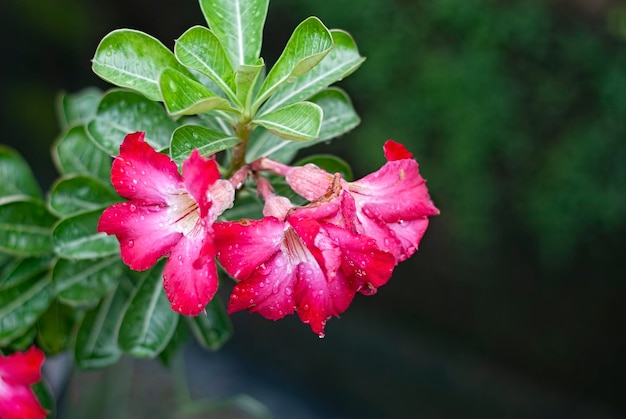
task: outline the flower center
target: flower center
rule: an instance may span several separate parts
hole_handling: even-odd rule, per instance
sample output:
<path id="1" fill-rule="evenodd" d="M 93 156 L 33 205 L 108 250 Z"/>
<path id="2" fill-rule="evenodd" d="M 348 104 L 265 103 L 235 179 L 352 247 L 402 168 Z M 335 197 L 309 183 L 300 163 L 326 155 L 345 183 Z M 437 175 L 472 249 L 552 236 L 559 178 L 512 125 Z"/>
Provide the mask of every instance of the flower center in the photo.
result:
<path id="1" fill-rule="evenodd" d="M 293 266 L 303 262 L 311 261 L 313 259 L 312 255 L 302 240 L 296 232 L 291 227 L 287 227 L 284 236 L 283 244 L 290 262 Z"/>
<path id="2" fill-rule="evenodd" d="M 182 192 L 177 195 L 173 195 L 172 199 L 169 203 L 167 211 L 170 214 L 177 231 L 179 231 L 185 235 L 187 235 L 194 229 L 198 222 L 199 218 L 198 203 L 186 192 Z"/>

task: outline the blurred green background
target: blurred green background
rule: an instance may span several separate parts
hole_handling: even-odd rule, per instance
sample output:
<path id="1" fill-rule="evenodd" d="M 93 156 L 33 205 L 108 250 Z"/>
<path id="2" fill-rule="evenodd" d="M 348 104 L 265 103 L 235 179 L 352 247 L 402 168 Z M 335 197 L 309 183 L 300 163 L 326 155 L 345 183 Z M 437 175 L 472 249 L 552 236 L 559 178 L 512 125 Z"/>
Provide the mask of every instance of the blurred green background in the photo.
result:
<path id="1" fill-rule="evenodd" d="M 316 14 L 328 27 L 345 29 L 354 36 L 367 62 L 340 85 L 348 91 L 363 121 L 357 129 L 329 145 L 316 146 L 312 151 L 337 152 L 351 163 L 358 178 L 383 164 L 382 145 L 388 137 L 404 143 L 416 156 L 441 215 L 433 220 L 417 255 L 398 266 L 394 279 L 373 298 L 359 297 L 341 320 L 330 320 L 325 340 L 320 341 L 294 319 L 273 323 L 248 314 L 234 315 L 236 338 L 222 350 L 281 373 L 279 381 L 296 383 L 294 389 L 317 396 L 341 417 L 473 416 L 528 415 L 575 417 L 611 416 L 626 412 L 623 383 L 626 366 L 624 238 L 626 234 L 626 4 L 617 1 L 447 0 L 274 0 L 270 5 L 262 56 L 271 64 L 278 57 L 292 30 L 305 17 Z M 1 64 L 1 141 L 20 150 L 46 188 L 56 176 L 48 151 L 58 131 L 54 111 L 54 98 L 60 90 L 72 92 L 88 86 L 109 87 L 91 72 L 90 60 L 100 39 L 114 28 L 129 27 L 149 33 L 171 48 L 176 38 L 193 24 L 205 24 L 195 0 L 3 0 L 0 6 Z"/>

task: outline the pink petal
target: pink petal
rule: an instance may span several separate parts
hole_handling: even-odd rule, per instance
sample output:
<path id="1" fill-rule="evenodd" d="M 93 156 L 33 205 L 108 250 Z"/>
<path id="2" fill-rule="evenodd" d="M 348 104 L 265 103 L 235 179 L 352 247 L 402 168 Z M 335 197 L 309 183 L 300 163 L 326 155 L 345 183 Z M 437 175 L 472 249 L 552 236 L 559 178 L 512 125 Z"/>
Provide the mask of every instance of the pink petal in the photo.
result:
<path id="1" fill-rule="evenodd" d="M 30 385 L 40 381 L 41 377 L 40 369 L 44 361 L 44 353 L 34 346 L 22 353 L 15 353 L 6 357 L 0 355 L 0 418 L 7 419 L 17 419 L 30 418 L 37 419 L 46 417 L 46 413 L 39 403 L 32 390 Z"/>
<path id="2" fill-rule="evenodd" d="M 161 257 L 168 253 L 171 249 L 182 237 L 183 233 L 177 230 L 171 215 L 163 205 L 139 206 L 132 201 L 115 204 L 105 210 L 99 220 L 98 227 L 98 232 L 105 232 L 111 235 L 116 235 L 120 243 L 121 255 L 122 259 L 132 270 L 144 270 L 150 267 Z"/>
<path id="3" fill-rule="evenodd" d="M 374 239 L 363 235 L 354 235 L 344 229 L 329 225 L 324 227 L 333 241 L 335 241 L 340 248 L 342 253 L 342 272 L 352 285 L 355 290 L 361 290 L 362 293 L 369 294 L 375 293 L 377 288 L 385 284 L 390 278 L 396 263 L 393 255 L 379 249 Z"/>
<path id="4" fill-rule="evenodd" d="M 241 220 L 237 222 L 220 222 L 213 224 L 217 256 L 224 269 L 233 277 L 239 279 L 247 279 L 259 265 L 268 261 L 280 248 L 283 239 L 284 223 L 273 217 L 266 217 L 261 220 Z"/>
<path id="5" fill-rule="evenodd" d="M 0 382 L 0 418 L 5 419 L 43 419 L 47 416 L 46 412 L 41 406 L 32 389 L 27 386 L 18 385 L 13 386 Z"/>
<path id="6" fill-rule="evenodd" d="M 428 217 L 424 217 L 418 219 L 386 224 L 389 228 L 400 241 L 406 255 L 406 258 L 410 257 L 418 248 L 422 238 L 424 235 L 429 223 Z"/>
<path id="7" fill-rule="evenodd" d="M 228 305 L 228 311 L 231 313 L 248 308 L 250 312 L 256 312 L 268 319 L 277 320 L 289 314 L 293 314 L 295 307 L 294 295 L 295 279 L 295 269 L 289 262 L 285 254 L 281 251 L 277 251 L 275 255 L 266 262 L 259 265 L 246 280 L 238 282 L 233 289 Z"/>
<path id="8" fill-rule="evenodd" d="M 334 176 L 312 164 L 307 164 L 303 166 L 294 167 L 289 170 L 286 176 L 286 181 L 294 191 L 309 201 L 313 201 L 319 198 L 325 194 L 328 188 L 332 183 Z"/>
<path id="9" fill-rule="evenodd" d="M 385 158 L 389 161 L 404 159 L 409 159 L 413 158 L 413 154 L 408 151 L 405 146 L 395 141 L 391 140 L 387 140 L 383 146 L 384 154 Z"/>
<path id="10" fill-rule="evenodd" d="M 300 318 L 304 323 L 309 324 L 313 332 L 323 338 L 325 324 L 330 317 L 339 315 L 347 309 L 355 295 L 355 291 L 346 280 L 339 277 L 329 281 L 320 267 L 317 263 L 300 263 L 297 267 L 297 279 L 294 298 L 297 303 L 297 311 Z"/>
<path id="11" fill-rule="evenodd" d="M 163 275 L 166 294 L 173 310 L 184 315 L 195 316 L 201 313 L 216 293 L 218 286 L 218 280 L 214 256 L 214 250 L 211 231 L 198 230 L 192 234 L 182 237 L 173 249 L 165 266 Z"/>
<path id="12" fill-rule="evenodd" d="M 387 162 L 381 169 L 357 181 L 350 183 L 348 187 L 358 206 L 369 209 L 374 212 L 385 222 L 393 222 L 418 218 L 424 216 L 432 216 L 440 214 L 438 210 L 431 201 L 424 180 L 419 173 L 417 161 L 408 159 Z"/>
<path id="13" fill-rule="evenodd" d="M 29 385 L 40 381 L 41 377 L 40 369 L 45 359 L 44 352 L 32 345 L 26 352 L 17 352 L 7 357 L 0 355 L 0 379 L 5 382 L 13 384 Z"/>
<path id="14" fill-rule="evenodd" d="M 140 201 L 147 204 L 153 204 L 164 203 L 168 194 L 175 193 L 182 188 L 182 180 L 179 174 L 176 164 L 165 155 L 156 151 L 144 141 L 145 133 L 141 132 L 127 135 L 120 147 L 120 155 L 114 158 L 111 173 L 111 182 L 119 194 L 124 197 Z"/>
<path id="15" fill-rule="evenodd" d="M 220 177 L 218 168 L 214 158 L 208 159 L 204 159 L 195 148 L 189 158 L 183 162 L 183 173 L 185 186 L 187 190 L 199 205 L 200 209 L 200 217 L 204 218 L 208 212 L 211 205 L 208 194 L 209 187 Z"/>

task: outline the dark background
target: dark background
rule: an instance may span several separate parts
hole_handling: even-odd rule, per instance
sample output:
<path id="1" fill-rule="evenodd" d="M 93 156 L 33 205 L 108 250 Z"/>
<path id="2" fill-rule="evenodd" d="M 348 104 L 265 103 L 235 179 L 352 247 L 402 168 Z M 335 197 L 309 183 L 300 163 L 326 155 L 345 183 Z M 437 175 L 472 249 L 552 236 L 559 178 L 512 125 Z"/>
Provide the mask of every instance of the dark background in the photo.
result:
<path id="1" fill-rule="evenodd" d="M 192 393 L 203 396 L 228 395 L 229 391 L 251 393 L 269 406 L 279 418 L 299 415 L 355 417 L 614 417 L 626 412 L 623 377 L 626 370 L 624 330 L 626 199 L 626 5 L 616 1 L 361 0 L 275 0 L 270 5 L 262 56 L 271 64 L 279 55 L 293 28 L 307 16 L 316 15 L 329 27 L 350 31 L 368 61 L 340 85 L 349 92 L 363 121 L 351 134 L 310 151 L 337 152 L 351 163 L 358 178 L 383 164 L 381 146 L 388 137 L 404 143 L 415 153 L 441 215 L 432 221 L 417 255 L 398 266 L 392 281 L 371 298 L 359 296 L 342 318 L 329 321 L 325 340 L 320 340 L 294 318 L 274 323 L 244 312 L 234 315 L 235 338 L 218 353 L 199 356 L 193 346 L 187 351 L 198 367 L 189 366 Z M 91 72 L 90 60 L 100 39 L 114 28 L 127 27 L 150 33 L 169 47 L 190 25 L 205 24 L 196 1 L 160 0 L 3 0 L 0 5 L 1 101 L 1 141 L 18 149 L 31 164 L 45 188 L 57 177 L 48 150 L 58 131 L 53 101 L 60 91 L 74 92 L 88 86 L 110 87 Z M 202 368 L 224 364 L 224 369 L 213 378 L 203 374 Z M 159 365 L 141 363 L 136 370 L 148 374 Z"/>

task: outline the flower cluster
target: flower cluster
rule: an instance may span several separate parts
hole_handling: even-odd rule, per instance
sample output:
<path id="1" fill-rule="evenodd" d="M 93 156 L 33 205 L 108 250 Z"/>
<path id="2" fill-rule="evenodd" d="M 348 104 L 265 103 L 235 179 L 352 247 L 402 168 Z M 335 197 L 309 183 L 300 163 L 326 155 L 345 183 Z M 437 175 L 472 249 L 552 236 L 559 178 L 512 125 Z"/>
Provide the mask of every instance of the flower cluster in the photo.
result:
<path id="1" fill-rule="evenodd" d="M 7 357 L 0 355 L 0 418 L 5 419 L 42 419 L 46 417 L 47 413 L 41 406 L 30 386 L 41 380 L 41 374 L 40 370 L 44 360 L 44 353 L 36 347 L 32 347 L 24 352 L 17 352 Z"/>
<path id="2" fill-rule="evenodd" d="M 215 158 L 205 159 L 195 150 L 183 164 L 181 177 L 174 162 L 145 143 L 143 133 L 134 133 L 126 137 L 113 164 L 111 180 L 118 193 L 129 200 L 105 209 L 97 230 L 116 235 L 120 243 L 122 259 L 133 269 L 143 270 L 154 264 L 158 258 L 170 254 L 163 273 L 165 290 L 174 310 L 185 315 L 199 315 L 215 293 L 218 285 L 215 257 L 227 273 L 237 280 L 227 305 L 230 313 L 247 309 L 274 321 L 294 312 L 319 335 L 323 337 L 326 320 L 346 310 L 357 293 L 372 295 L 389 280 L 395 266 L 415 253 L 428 225 L 428 217 L 440 213 L 430 199 L 424 179 L 420 176 L 417 163 L 403 145 L 390 140 L 383 145 L 387 163 L 377 171 L 357 181 L 348 182 L 339 174 L 331 174 L 313 165 L 291 167 L 264 157 L 243 167 L 229 180 L 221 179 Z M 236 189 L 242 187 L 246 176 L 251 176 L 265 202 L 262 220 L 219 221 L 218 217 L 233 204 Z M 289 186 L 310 203 L 304 206 L 295 206 L 285 197 L 275 194 L 264 172 L 284 176 Z"/>

